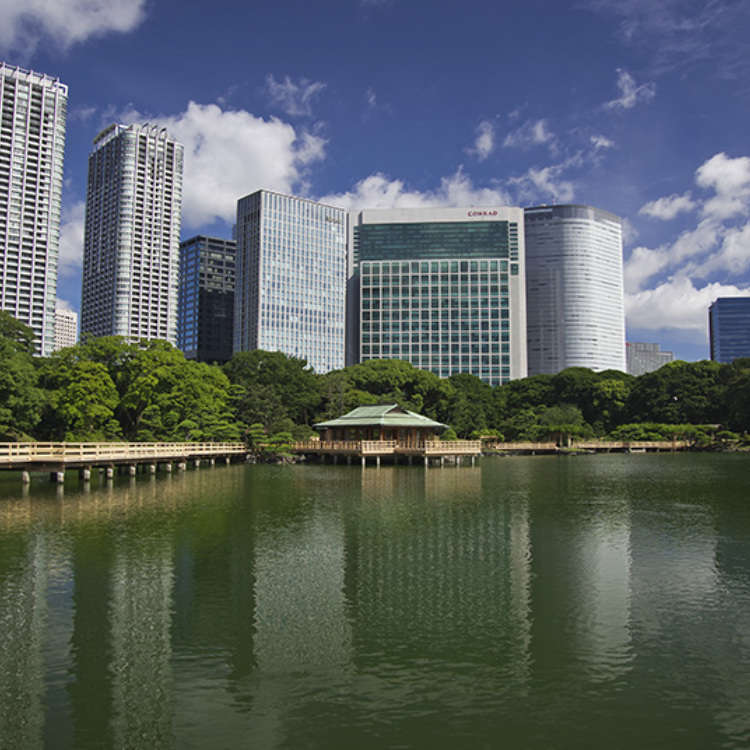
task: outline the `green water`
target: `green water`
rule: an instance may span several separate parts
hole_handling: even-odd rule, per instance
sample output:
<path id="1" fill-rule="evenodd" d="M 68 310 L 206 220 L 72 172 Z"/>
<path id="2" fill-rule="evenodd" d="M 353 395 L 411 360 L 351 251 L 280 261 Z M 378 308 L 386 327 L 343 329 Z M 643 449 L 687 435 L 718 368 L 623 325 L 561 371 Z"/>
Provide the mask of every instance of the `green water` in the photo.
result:
<path id="1" fill-rule="evenodd" d="M 750 740 L 750 456 L 680 455 L 490 458 L 477 467 L 234 466 L 93 484 L 84 492 L 72 476 L 62 492 L 40 478 L 24 496 L 17 476 L 0 477 L 0 748 L 576 748 L 748 748 Z"/>

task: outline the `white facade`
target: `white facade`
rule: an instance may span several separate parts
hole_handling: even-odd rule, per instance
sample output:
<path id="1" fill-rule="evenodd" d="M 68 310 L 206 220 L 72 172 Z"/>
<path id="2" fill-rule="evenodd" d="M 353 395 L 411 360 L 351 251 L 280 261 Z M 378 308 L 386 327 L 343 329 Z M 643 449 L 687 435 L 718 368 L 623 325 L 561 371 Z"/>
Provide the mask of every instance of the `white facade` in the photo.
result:
<path id="1" fill-rule="evenodd" d="M 622 241 L 621 219 L 606 211 L 587 206 L 561 205 L 525 208 L 528 357 L 528 375 L 558 372 L 569 367 L 577 366 L 599 371 L 610 369 L 626 371 Z"/>
<path id="2" fill-rule="evenodd" d="M 672 351 L 661 351 L 658 343 L 632 342 L 626 342 L 627 366 L 627 372 L 632 375 L 637 376 L 654 371 L 675 359 Z"/>
<path id="3" fill-rule="evenodd" d="M 261 190 L 238 200 L 236 232 L 237 245 L 234 324 L 234 351 L 267 350 L 305 359 L 315 371 L 321 373 L 344 367 L 346 283 L 347 265 L 347 212 L 343 209 L 296 197 Z"/>
<path id="4" fill-rule="evenodd" d="M 164 128 L 147 125 L 112 125 L 97 135 L 89 161 L 84 248 L 81 317 L 81 332 L 96 336 L 119 335 L 133 341 L 144 339 L 161 339 L 177 344 L 177 311 L 183 159 L 183 146 L 168 136 Z"/>
<path id="5" fill-rule="evenodd" d="M 352 220 L 352 261 L 356 271 L 353 309 L 358 320 L 358 358 L 362 360 L 384 358 L 404 359 L 441 377 L 470 372 L 493 386 L 527 375 L 524 210 L 516 207 L 458 208 L 376 209 L 359 211 Z"/>
<path id="6" fill-rule="evenodd" d="M 0 307 L 31 328 L 35 332 L 37 353 L 48 356 L 53 350 L 55 335 L 55 319 L 63 165 L 68 88 L 57 79 L 0 62 Z"/>
<path id="7" fill-rule="evenodd" d="M 55 340 L 54 351 L 76 345 L 78 338 L 78 314 L 74 311 L 62 308 L 58 306 L 56 309 Z"/>

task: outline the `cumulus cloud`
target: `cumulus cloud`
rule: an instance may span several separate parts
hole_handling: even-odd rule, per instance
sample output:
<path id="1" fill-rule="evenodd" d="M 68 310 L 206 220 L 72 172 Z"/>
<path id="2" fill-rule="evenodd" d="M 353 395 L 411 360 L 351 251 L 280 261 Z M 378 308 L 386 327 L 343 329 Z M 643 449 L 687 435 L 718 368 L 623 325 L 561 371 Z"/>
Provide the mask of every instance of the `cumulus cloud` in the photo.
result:
<path id="1" fill-rule="evenodd" d="M 636 104 L 648 102 L 654 98 L 656 90 L 655 84 L 651 81 L 637 86 L 634 78 L 627 70 L 617 68 L 617 86 L 620 93 L 619 97 L 605 103 L 606 109 L 630 109 L 636 106 Z"/>
<path id="2" fill-rule="evenodd" d="M 73 276 L 80 272 L 83 250 L 85 219 L 85 201 L 77 201 L 70 205 L 66 205 L 63 209 L 60 228 L 59 259 L 59 273 L 62 278 Z"/>
<path id="3" fill-rule="evenodd" d="M 750 207 L 750 158 L 746 157 L 731 158 L 722 152 L 713 156 L 696 170 L 696 183 L 701 187 L 714 190 L 716 194 L 703 205 L 703 214 L 719 220 L 727 219 L 739 214 L 747 214 Z"/>
<path id="4" fill-rule="evenodd" d="M 691 194 L 689 191 L 681 195 L 673 194 L 647 203 L 640 208 L 639 213 L 655 218 L 665 220 L 670 220 L 676 217 L 679 213 L 693 211 L 697 204 L 692 198 Z"/>
<path id="5" fill-rule="evenodd" d="M 287 76 L 281 81 L 276 81 L 273 75 L 269 74 L 266 79 L 267 90 L 273 104 L 277 106 L 288 116 L 312 116 L 312 102 L 325 88 L 324 82 L 310 81 L 304 78 L 295 83 Z"/>
<path id="6" fill-rule="evenodd" d="M 468 153 L 472 154 L 480 161 L 486 160 L 495 148 L 495 130 L 493 124 L 489 121 L 485 120 L 480 122 L 477 128 L 477 134 L 472 148 L 468 149 Z"/>
<path id="7" fill-rule="evenodd" d="M 675 329 L 705 331 L 707 327 L 707 313 L 709 305 L 718 297 L 729 296 L 750 296 L 750 289 L 716 283 L 709 283 L 697 289 L 689 278 L 681 277 L 665 281 L 654 288 L 626 295 L 625 304 L 628 324 L 635 328 L 648 330 Z"/>
<path id="8" fill-rule="evenodd" d="M 145 18 L 146 0 L 42 0 L 0 0 L 0 52 L 13 52 L 26 59 L 30 58 L 42 40 L 48 40 L 65 50 L 90 38 L 113 32 L 126 33 L 136 28 Z"/>
<path id="9" fill-rule="evenodd" d="M 56 299 L 56 309 L 70 312 L 74 311 L 71 303 L 68 301 L 58 297 Z"/>
<path id="10" fill-rule="evenodd" d="M 554 134 L 549 130 L 546 118 L 534 121 L 526 121 L 523 125 L 507 134 L 503 142 L 503 147 L 512 147 L 524 149 L 528 149 L 540 145 L 547 145 L 552 151 L 556 151 L 557 147 L 557 140 Z"/>
<path id="11" fill-rule="evenodd" d="M 368 88 L 365 94 L 366 102 L 369 109 L 375 109 L 377 105 L 377 98 L 376 93 L 373 88 L 369 87 Z"/>
<path id="12" fill-rule="evenodd" d="M 409 190 L 402 180 L 390 179 L 381 173 L 371 175 L 357 183 L 352 190 L 342 193 L 326 195 L 319 199 L 323 202 L 353 210 L 368 208 L 410 208 L 448 206 L 482 206 L 513 205 L 510 195 L 499 189 L 485 188 L 476 188 L 469 177 L 459 168 L 452 176 L 442 178 L 439 187 L 432 191 Z"/>
<path id="13" fill-rule="evenodd" d="M 266 120 L 243 110 L 224 110 L 215 104 L 203 105 L 190 101 L 185 112 L 169 117 L 145 118 L 132 112 L 128 114 L 129 121 L 150 122 L 164 126 L 185 148 L 183 192 L 183 226 L 194 227 L 219 219 L 230 222 L 235 219 L 237 198 L 261 188 L 293 193 L 303 185 L 306 167 L 325 157 L 325 140 L 316 135 L 296 129 L 291 125 L 274 118 Z"/>
<path id="14" fill-rule="evenodd" d="M 584 161 L 582 153 L 578 153 L 560 163 L 541 167 L 531 167 L 522 175 L 509 178 L 508 183 L 518 191 L 517 203 L 524 204 L 550 200 L 556 203 L 567 203 L 573 201 L 575 194 L 575 186 L 571 180 L 563 179 L 562 176 L 569 168 L 581 166 Z"/>

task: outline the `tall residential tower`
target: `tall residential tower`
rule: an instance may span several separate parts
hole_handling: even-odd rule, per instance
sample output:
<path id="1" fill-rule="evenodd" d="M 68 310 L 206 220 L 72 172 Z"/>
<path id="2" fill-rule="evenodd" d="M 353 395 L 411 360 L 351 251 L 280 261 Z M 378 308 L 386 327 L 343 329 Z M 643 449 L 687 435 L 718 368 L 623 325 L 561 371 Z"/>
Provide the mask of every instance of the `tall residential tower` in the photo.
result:
<path id="1" fill-rule="evenodd" d="M 306 359 L 315 371 L 321 373 L 344 367 L 346 286 L 347 276 L 347 212 L 343 209 L 296 197 L 261 190 L 239 199 L 237 207 L 237 248 L 234 325 L 234 351 L 266 350 Z"/>
<path id="2" fill-rule="evenodd" d="M 176 345 L 180 229 L 183 161 L 183 147 L 167 135 L 166 129 L 153 125 L 121 125 L 113 124 L 97 135 L 89 161 L 84 248 L 81 317 L 81 334 L 104 335 L 120 335 L 131 341 L 143 339 L 164 339 Z"/>
<path id="3" fill-rule="evenodd" d="M 607 211 L 583 205 L 559 205 L 527 208 L 525 213 L 527 306 L 528 375 L 553 374 L 572 366 L 584 367 L 599 371 L 610 369 L 626 371 L 624 298 L 621 219 Z"/>
<path id="4" fill-rule="evenodd" d="M 353 224 L 353 258 L 359 289 L 359 359 L 398 358 L 443 377 L 470 372 L 493 386 L 526 376 L 526 304 L 523 209 L 500 207 L 496 208 L 438 208 L 365 210 L 358 213 Z"/>
<path id="5" fill-rule="evenodd" d="M 48 355 L 53 351 L 55 340 L 55 319 L 64 147 L 68 88 L 56 78 L 0 63 L 0 307 L 31 328 L 35 332 L 37 354 Z"/>

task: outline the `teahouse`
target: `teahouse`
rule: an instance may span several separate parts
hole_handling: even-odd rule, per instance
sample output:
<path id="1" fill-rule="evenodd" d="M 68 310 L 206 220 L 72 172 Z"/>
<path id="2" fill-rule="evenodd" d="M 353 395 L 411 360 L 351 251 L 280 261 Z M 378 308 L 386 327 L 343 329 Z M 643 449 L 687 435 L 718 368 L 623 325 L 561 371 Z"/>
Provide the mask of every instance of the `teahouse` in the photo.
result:
<path id="1" fill-rule="evenodd" d="M 395 441 L 399 446 L 417 448 L 423 446 L 428 441 L 436 440 L 441 433 L 447 429 L 446 425 L 402 408 L 396 404 L 361 406 L 336 419 L 316 424 L 314 428 L 321 432 L 321 440 L 328 442 L 339 441 Z"/>

